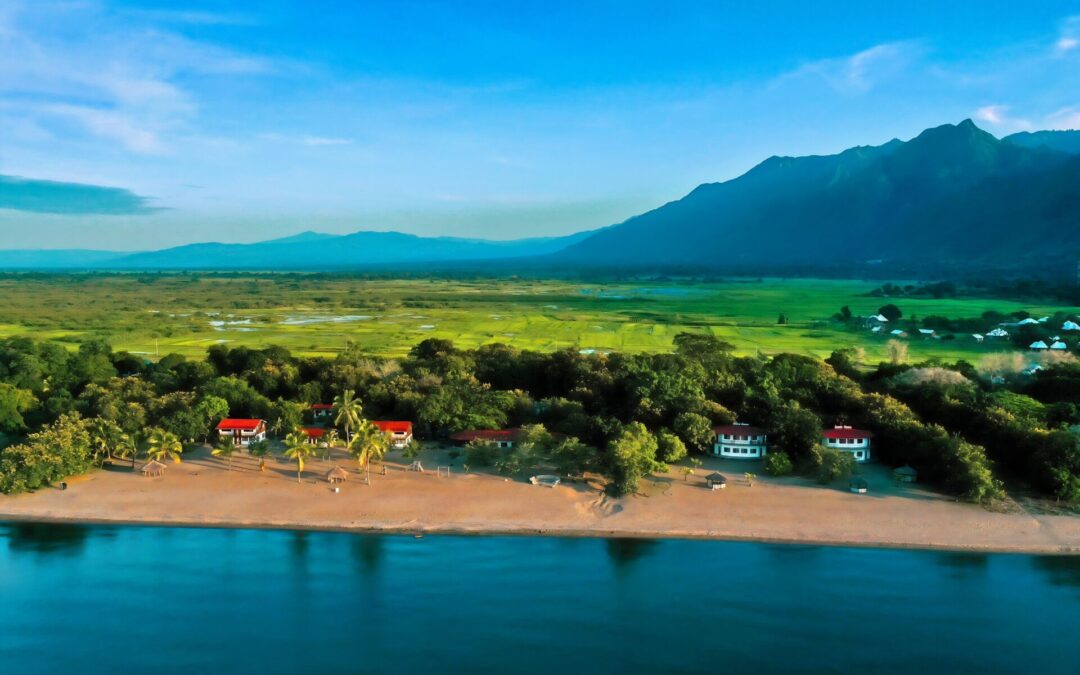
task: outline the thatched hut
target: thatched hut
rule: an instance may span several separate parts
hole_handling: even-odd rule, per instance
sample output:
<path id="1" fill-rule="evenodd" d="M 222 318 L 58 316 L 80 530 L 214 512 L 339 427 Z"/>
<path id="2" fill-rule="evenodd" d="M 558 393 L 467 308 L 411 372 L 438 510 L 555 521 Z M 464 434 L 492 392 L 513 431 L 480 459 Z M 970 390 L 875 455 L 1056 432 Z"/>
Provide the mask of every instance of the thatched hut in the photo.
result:
<path id="1" fill-rule="evenodd" d="M 327 478 L 328 482 L 332 484 L 346 481 L 349 475 L 346 470 L 339 466 L 336 466 L 328 471 Z"/>
<path id="2" fill-rule="evenodd" d="M 864 494 L 868 492 L 868 481 L 862 476 L 857 475 L 851 477 L 849 481 L 849 487 L 851 493 Z"/>
<path id="3" fill-rule="evenodd" d="M 151 461 L 142 466 L 140 472 L 143 476 L 152 477 L 158 477 L 163 476 L 166 468 L 166 465 L 156 460 L 151 460 Z"/>
<path id="4" fill-rule="evenodd" d="M 917 470 L 908 465 L 904 465 L 904 466 L 894 469 L 893 474 L 894 480 L 898 483 L 914 483 L 917 479 Z"/>
<path id="5" fill-rule="evenodd" d="M 718 472 L 714 472 L 706 476 L 706 481 L 710 490 L 726 489 L 726 477 L 722 474 Z"/>

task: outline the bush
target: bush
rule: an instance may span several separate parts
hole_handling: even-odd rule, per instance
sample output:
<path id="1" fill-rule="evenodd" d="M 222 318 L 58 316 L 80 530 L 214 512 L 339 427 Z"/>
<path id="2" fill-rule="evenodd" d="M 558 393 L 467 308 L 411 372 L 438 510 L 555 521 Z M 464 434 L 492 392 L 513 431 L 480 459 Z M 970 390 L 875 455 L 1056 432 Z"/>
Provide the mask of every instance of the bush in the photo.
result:
<path id="1" fill-rule="evenodd" d="M 849 453 L 829 448 L 822 448 L 819 454 L 821 462 L 818 468 L 817 477 L 817 482 L 822 485 L 829 484 L 835 481 L 849 477 L 853 473 L 855 461 Z"/>
<path id="2" fill-rule="evenodd" d="M 794 470 L 794 466 L 790 458 L 786 452 L 780 451 L 767 453 L 764 462 L 763 469 L 766 474 L 773 476 L 781 476 L 791 474 Z"/>
<path id="3" fill-rule="evenodd" d="M 500 454 L 499 450 L 494 443 L 481 439 L 474 439 L 465 446 L 465 453 L 466 461 L 470 466 L 479 467 L 486 467 L 493 466 L 497 460 Z"/>

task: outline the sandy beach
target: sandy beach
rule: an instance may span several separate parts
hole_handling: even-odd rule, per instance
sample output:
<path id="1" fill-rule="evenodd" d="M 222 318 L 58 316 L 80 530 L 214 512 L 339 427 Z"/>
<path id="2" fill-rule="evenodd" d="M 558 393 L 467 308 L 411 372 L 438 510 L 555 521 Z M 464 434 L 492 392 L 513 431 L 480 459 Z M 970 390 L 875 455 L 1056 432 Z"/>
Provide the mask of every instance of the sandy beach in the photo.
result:
<path id="1" fill-rule="evenodd" d="M 70 481 L 66 490 L 52 488 L 26 495 L 0 496 L 0 520 L 20 520 L 400 532 L 643 537 L 675 537 L 1012 552 L 1080 553 L 1080 516 L 1054 514 L 1011 500 L 1001 512 L 959 502 L 916 485 L 895 486 L 886 467 L 869 465 L 861 469 L 870 486 L 869 494 L 851 494 L 844 485 L 822 487 L 802 478 L 767 478 L 754 463 L 711 459 L 687 481 L 675 471 L 643 482 L 640 495 L 612 500 L 588 483 L 571 483 L 548 489 L 486 472 L 465 473 L 458 459 L 448 476 L 437 476 L 436 466 L 452 462 L 445 449 L 426 450 L 422 457 L 426 472 L 408 471 L 408 462 L 392 453 L 384 469 L 374 467 L 369 485 L 340 450 L 328 460 L 311 460 L 298 485 L 294 465 L 273 458 L 262 473 L 253 458 L 241 454 L 228 472 L 224 462 L 203 449 L 185 456 L 183 464 L 170 464 L 163 478 L 143 478 L 124 461 Z M 325 478 L 329 467 L 337 465 L 350 470 L 350 477 L 335 493 Z M 727 489 L 712 491 L 705 487 L 704 476 L 715 469 L 728 476 Z M 760 475 L 751 488 L 742 477 L 746 470 Z"/>

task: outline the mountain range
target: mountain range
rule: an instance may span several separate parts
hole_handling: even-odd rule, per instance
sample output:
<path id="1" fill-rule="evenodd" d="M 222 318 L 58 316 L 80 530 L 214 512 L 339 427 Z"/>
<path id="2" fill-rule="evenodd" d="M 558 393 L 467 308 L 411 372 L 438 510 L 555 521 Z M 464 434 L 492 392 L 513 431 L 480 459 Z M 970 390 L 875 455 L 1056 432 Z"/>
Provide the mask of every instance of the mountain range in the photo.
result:
<path id="1" fill-rule="evenodd" d="M 669 270 L 690 268 L 732 274 L 873 274 L 877 269 L 895 277 L 903 274 L 944 276 L 965 272 L 1059 270 L 1072 275 L 1080 252 L 1080 131 L 1024 132 L 998 139 L 969 120 L 928 129 L 909 141 L 892 140 L 882 145 L 855 147 L 830 156 L 771 157 L 735 179 L 700 185 L 682 198 L 608 228 L 562 237 L 494 241 L 375 232 L 334 235 L 311 232 L 253 244 L 202 243 L 139 253 L 75 250 L 53 251 L 0 251 L 0 269 L 103 269 L 134 270 L 202 269 L 325 270 L 399 267 L 416 263 L 476 264 L 502 269 L 580 270 L 584 269 Z"/>

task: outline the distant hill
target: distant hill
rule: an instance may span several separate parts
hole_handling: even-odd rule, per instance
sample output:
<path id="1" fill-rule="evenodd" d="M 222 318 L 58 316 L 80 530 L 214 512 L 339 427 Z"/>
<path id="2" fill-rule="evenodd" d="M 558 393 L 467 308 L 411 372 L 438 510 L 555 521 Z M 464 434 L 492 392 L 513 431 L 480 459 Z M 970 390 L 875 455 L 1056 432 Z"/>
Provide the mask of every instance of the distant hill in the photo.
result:
<path id="1" fill-rule="evenodd" d="M 331 235 L 306 232 L 290 237 L 251 244 L 200 243 L 150 252 L 132 254 L 108 261 L 107 266 L 113 269 L 214 269 L 307 270 L 352 269 L 371 266 L 406 266 L 418 263 L 476 261 L 546 255 L 555 252 L 588 236 L 589 232 L 563 237 L 498 241 L 452 238 L 430 238 L 394 232 L 358 232 L 346 235 Z"/>
<path id="2" fill-rule="evenodd" d="M 1046 130 L 1033 132 L 1021 132 L 1007 136 L 1002 141 L 1015 144 L 1030 148 L 1042 147 L 1072 154 L 1080 154 L 1080 130 Z"/>
<path id="3" fill-rule="evenodd" d="M 123 257 L 127 254 L 117 252 L 77 249 L 59 249 L 55 250 L 0 250 L 0 270 L 77 270 L 99 268 Z"/>
<path id="4" fill-rule="evenodd" d="M 744 174 L 726 182 L 700 185 L 685 197 L 601 231 L 548 257 L 554 264 L 641 268 L 697 267 L 733 273 L 801 273 L 860 274 L 886 268 L 890 274 L 995 269 L 1046 268 L 1049 264 L 1073 267 L 1080 252 L 1080 157 L 1047 146 L 1064 144 L 1071 136 L 1030 134 L 1001 141 L 969 121 L 928 129 L 908 142 L 893 140 L 881 146 L 853 148 L 832 156 L 771 157 Z"/>

